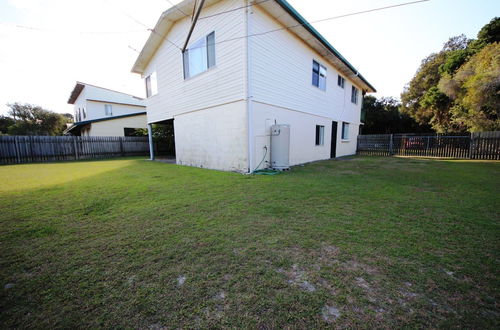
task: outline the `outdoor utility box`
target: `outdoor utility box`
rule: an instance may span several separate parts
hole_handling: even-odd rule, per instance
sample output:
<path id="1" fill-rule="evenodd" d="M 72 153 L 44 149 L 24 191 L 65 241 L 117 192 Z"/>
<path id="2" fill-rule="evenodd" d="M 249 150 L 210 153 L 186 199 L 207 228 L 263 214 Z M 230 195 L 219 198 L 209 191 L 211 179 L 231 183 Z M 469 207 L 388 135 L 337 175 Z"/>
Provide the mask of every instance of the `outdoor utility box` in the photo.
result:
<path id="1" fill-rule="evenodd" d="M 290 163 L 289 159 L 290 137 L 290 125 L 284 124 L 280 124 L 271 126 L 271 148 L 270 152 L 271 162 L 271 168 L 278 170 L 289 170 Z"/>

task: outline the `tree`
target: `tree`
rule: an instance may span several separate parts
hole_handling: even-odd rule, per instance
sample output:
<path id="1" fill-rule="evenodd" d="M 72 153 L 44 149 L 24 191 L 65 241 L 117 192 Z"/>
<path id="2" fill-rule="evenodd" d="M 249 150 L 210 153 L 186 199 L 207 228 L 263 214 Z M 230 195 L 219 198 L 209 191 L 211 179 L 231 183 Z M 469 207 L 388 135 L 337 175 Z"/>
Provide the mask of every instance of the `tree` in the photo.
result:
<path id="1" fill-rule="evenodd" d="M 463 35 L 451 38 L 444 45 L 442 50 L 427 57 L 422 63 L 417 72 L 401 94 L 401 111 L 409 115 L 422 125 L 427 124 L 439 133 L 498 129 L 499 95 L 499 79 L 500 51 L 498 45 L 500 37 L 500 18 L 494 18 L 480 30 L 476 40 L 469 40 Z"/>
<path id="2" fill-rule="evenodd" d="M 15 124 L 15 120 L 13 118 L 6 116 L 0 115 L 0 135 L 3 134 L 7 134 L 8 132 L 8 128 L 14 124 Z"/>
<path id="3" fill-rule="evenodd" d="M 469 131 L 477 131 L 500 130 L 500 43 L 497 42 L 486 46 L 476 54 L 451 77 L 445 77 L 440 81 L 439 86 L 449 97 L 454 100 L 455 105 L 451 110 L 453 121 L 458 125 L 466 126 Z"/>
<path id="4" fill-rule="evenodd" d="M 447 57 L 446 52 L 442 51 L 441 52 L 430 55 L 422 61 L 422 63 L 415 76 L 405 88 L 401 96 L 401 111 L 415 119 L 418 124 L 425 125 L 431 125 L 433 129 L 439 132 L 446 132 L 448 127 L 447 122 L 451 121 L 451 116 L 443 116 L 447 109 L 447 102 L 441 98 L 437 99 L 435 93 L 432 88 L 437 86 L 441 78 L 440 69 L 446 62 Z M 431 103 L 434 101 L 439 101 L 439 103 Z"/>
<path id="5" fill-rule="evenodd" d="M 9 114 L 15 122 L 9 125 L 7 130 L 8 134 L 15 135 L 61 135 L 65 128 L 67 123 L 71 122 L 71 119 L 66 116 L 47 110 L 46 110 L 39 106 L 28 104 L 12 103 L 14 104 L 6 104 L 10 109 Z"/>
<path id="6" fill-rule="evenodd" d="M 495 17 L 478 32 L 477 39 L 481 42 L 482 42 L 486 44 L 492 44 L 490 43 L 500 42 L 500 19 L 499 17 Z"/>
<path id="7" fill-rule="evenodd" d="M 408 115 L 400 112 L 400 102 L 393 98 L 385 98 L 377 99 L 373 96 L 366 96 L 363 101 L 363 108 L 366 114 L 365 120 L 365 124 L 363 128 L 363 134 L 380 134 L 403 133 L 411 133 L 432 132 L 429 126 L 424 126 L 420 125 L 412 118 Z"/>

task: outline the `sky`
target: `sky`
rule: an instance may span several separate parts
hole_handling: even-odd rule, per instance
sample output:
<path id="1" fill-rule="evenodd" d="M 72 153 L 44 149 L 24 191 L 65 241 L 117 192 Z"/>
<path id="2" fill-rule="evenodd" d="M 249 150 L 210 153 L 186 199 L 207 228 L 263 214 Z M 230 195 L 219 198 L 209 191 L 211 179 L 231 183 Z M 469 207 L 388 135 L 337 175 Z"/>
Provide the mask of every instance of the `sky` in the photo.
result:
<path id="1" fill-rule="evenodd" d="M 132 66 L 149 35 L 147 28 L 153 28 L 162 12 L 180 0 L 0 0 L 0 114 L 6 114 L 8 110 L 6 104 L 15 102 L 35 104 L 60 113 L 73 113 L 73 107 L 66 102 L 77 80 L 143 97 L 144 84 L 140 76 L 131 72 Z M 470 38 L 475 38 L 480 28 L 496 16 L 500 16 L 500 0 L 431 0 L 422 3 L 312 24 L 377 90 L 376 97 L 388 96 L 399 97 L 406 83 L 411 80 L 423 58 L 432 53 L 440 50 L 449 37 L 464 34 Z M 287 0 L 308 22 L 340 15 L 407 2 L 411 0 Z"/>

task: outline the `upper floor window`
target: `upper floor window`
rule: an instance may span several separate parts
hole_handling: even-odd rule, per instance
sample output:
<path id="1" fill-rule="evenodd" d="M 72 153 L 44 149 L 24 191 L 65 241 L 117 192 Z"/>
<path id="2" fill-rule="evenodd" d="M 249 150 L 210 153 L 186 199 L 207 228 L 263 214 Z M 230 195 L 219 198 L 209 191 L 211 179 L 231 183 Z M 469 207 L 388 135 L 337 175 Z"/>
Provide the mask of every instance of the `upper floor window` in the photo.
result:
<path id="1" fill-rule="evenodd" d="M 105 111 L 105 115 L 107 116 L 111 116 L 113 115 L 112 110 L 112 105 L 108 104 L 105 104 L 104 107 Z"/>
<path id="2" fill-rule="evenodd" d="M 155 71 L 145 78 L 146 90 L 146 96 L 149 97 L 150 97 L 157 94 L 158 93 L 157 80 L 157 76 L 156 71 Z"/>
<path id="3" fill-rule="evenodd" d="M 192 77 L 205 71 L 214 66 L 215 66 L 215 32 L 213 32 L 191 44 L 189 48 L 183 53 L 183 57 L 184 75 L 185 79 Z"/>
<path id="4" fill-rule="evenodd" d="M 315 142 L 316 146 L 320 146 L 324 145 L 324 126 L 322 125 L 316 125 L 316 129 Z"/>
<path id="5" fill-rule="evenodd" d="M 84 108 L 82 108 L 83 115 L 83 119 L 86 119 L 87 115 L 86 113 L 86 109 Z"/>
<path id="6" fill-rule="evenodd" d="M 351 102 L 355 104 L 358 104 L 358 97 L 359 91 L 356 87 L 352 86 L 351 97 Z"/>
<path id="7" fill-rule="evenodd" d="M 338 86 L 342 88 L 344 88 L 345 83 L 345 79 L 340 75 L 338 75 Z"/>
<path id="8" fill-rule="evenodd" d="M 326 67 L 318 63 L 317 61 L 313 60 L 312 77 L 312 85 L 316 86 L 322 90 L 326 90 L 326 74 L 327 70 Z"/>

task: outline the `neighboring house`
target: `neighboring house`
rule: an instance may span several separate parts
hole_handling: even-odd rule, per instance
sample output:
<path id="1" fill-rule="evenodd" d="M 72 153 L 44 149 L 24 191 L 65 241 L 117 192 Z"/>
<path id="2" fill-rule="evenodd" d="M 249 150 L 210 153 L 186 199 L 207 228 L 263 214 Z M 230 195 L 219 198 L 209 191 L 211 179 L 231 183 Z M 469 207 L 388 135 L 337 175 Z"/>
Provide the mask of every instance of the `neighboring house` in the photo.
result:
<path id="1" fill-rule="evenodd" d="M 147 128 L 146 109 L 143 99 L 138 97 L 104 88 L 81 82 L 77 82 L 69 98 L 68 103 L 74 105 L 74 114 L 75 122 L 64 132 L 67 134 L 83 136 L 128 136 L 133 135 L 136 129 L 143 128 Z"/>
<path id="2" fill-rule="evenodd" d="M 289 157 L 290 165 L 354 154 L 359 127 L 363 94 L 376 91 L 362 75 L 284 0 L 253 1 L 243 0 L 206 0 L 198 20 L 190 18 L 194 11 L 195 0 L 185 0 L 162 14 L 133 67 L 132 71 L 141 74 L 145 80 L 147 92 L 146 104 L 148 124 L 173 122 L 177 164 L 251 173 L 264 160 L 259 168 L 269 167 L 271 126 L 276 123 L 290 125 L 290 140 Z M 185 53 L 180 52 L 191 28 L 192 21 L 196 22 Z"/>

